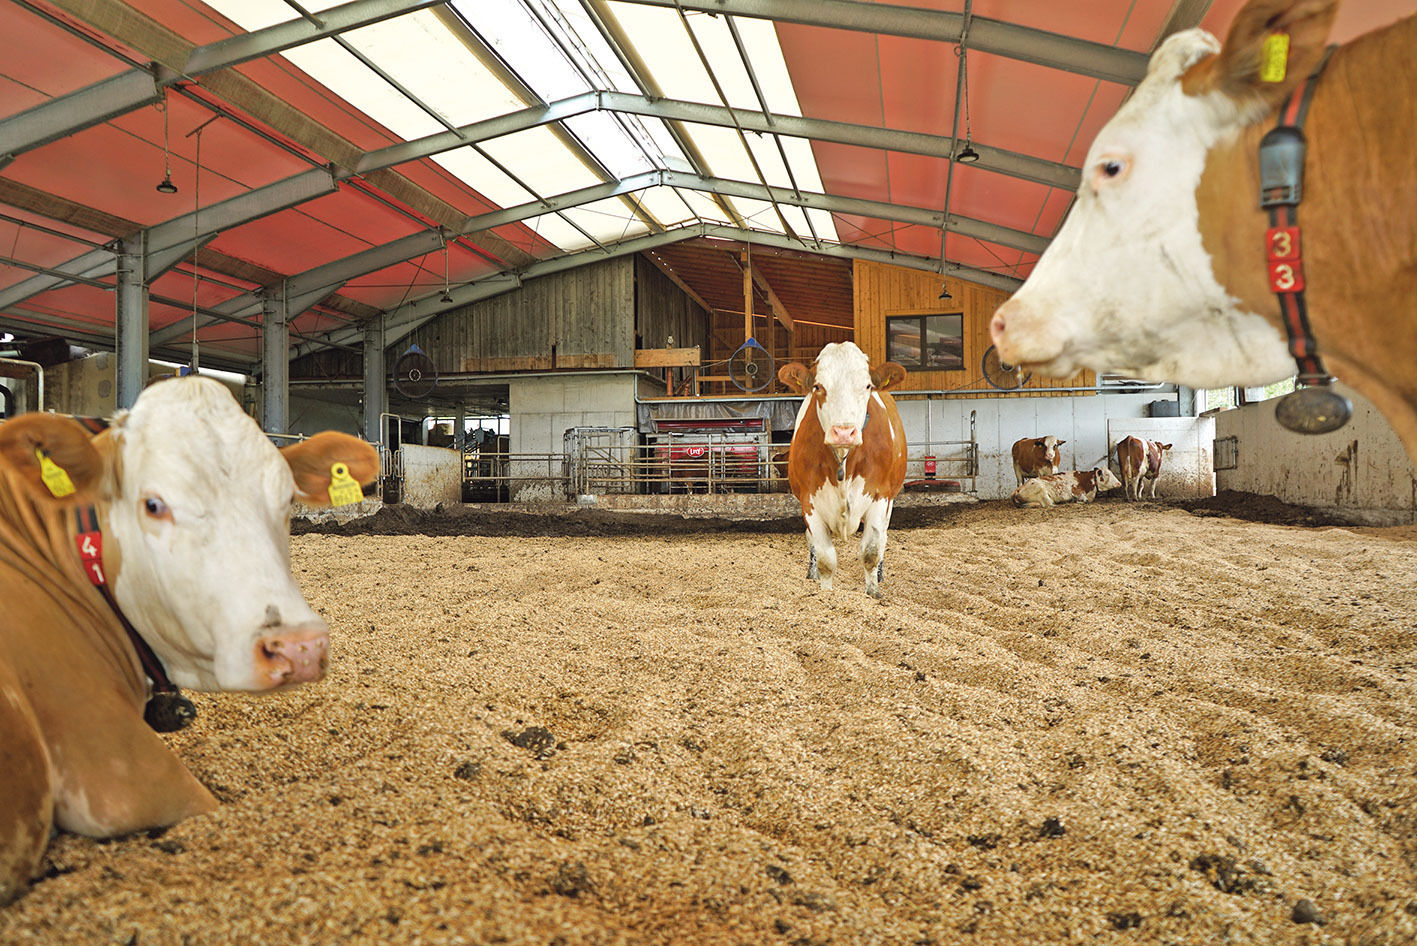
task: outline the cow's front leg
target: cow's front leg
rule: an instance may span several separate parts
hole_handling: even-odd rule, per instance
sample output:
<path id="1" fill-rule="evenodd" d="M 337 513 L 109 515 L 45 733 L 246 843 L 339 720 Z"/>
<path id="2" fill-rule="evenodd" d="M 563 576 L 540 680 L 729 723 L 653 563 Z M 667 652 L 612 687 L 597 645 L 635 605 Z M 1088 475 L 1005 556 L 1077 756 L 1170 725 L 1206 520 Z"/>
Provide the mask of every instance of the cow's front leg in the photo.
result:
<path id="1" fill-rule="evenodd" d="M 837 554 L 830 530 L 815 510 L 807 520 L 807 537 L 812 565 L 808 577 L 817 579 L 822 590 L 831 590 L 833 586 L 833 578 L 837 565 Z"/>
<path id="2" fill-rule="evenodd" d="M 875 598 L 881 598 L 879 584 L 883 577 L 883 568 L 888 526 L 892 505 L 890 500 L 878 499 L 869 505 L 863 521 L 863 532 L 860 551 L 861 561 L 865 574 L 867 594 Z"/>
<path id="3" fill-rule="evenodd" d="M 806 577 L 811 580 L 816 580 L 819 578 L 816 553 L 811 544 L 810 532 L 808 535 L 809 549 L 809 566 Z"/>

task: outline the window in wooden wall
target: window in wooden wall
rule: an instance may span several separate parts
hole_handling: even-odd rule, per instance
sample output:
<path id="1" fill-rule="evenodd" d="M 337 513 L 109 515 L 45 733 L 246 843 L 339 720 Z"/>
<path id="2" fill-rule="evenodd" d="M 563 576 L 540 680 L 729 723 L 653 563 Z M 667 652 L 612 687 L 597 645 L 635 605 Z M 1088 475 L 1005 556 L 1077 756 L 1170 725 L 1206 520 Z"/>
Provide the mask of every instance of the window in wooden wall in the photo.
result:
<path id="1" fill-rule="evenodd" d="M 886 345 L 887 359 L 898 363 L 907 369 L 924 370 L 961 370 L 964 365 L 963 316 L 961 312 L 932 311 L 903 314 L 888 314 L 886 318 Z"/>

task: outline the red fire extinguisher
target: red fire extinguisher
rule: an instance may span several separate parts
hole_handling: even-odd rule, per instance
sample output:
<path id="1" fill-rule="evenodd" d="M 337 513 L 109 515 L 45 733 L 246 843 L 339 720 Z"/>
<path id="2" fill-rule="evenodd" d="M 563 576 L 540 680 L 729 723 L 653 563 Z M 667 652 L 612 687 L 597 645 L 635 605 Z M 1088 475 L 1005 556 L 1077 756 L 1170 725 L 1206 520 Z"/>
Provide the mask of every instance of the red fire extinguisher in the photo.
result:
<path id="1" fill-rule="evenodd" d="M 928 479 L 933 479 L 936 477 L 937 467 L 936 457 L 932 455 L 926 455 L 923 459 L 924 476 Z"/>

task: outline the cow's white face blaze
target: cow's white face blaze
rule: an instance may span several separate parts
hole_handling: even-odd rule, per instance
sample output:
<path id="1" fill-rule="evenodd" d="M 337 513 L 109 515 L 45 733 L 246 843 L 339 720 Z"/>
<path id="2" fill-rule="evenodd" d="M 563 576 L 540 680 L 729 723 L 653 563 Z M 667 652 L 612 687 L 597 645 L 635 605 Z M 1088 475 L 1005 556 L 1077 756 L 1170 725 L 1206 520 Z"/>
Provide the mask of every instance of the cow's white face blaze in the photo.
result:
<path id="1" fill-rule="evenodd" d="M 815 364 L 815 383 L 807 402 L 814 406 L 828 446 L 837 455 L 838 461 L 853 447 L 862 444 L 862 429 L 866 423 L 870 401 L 874 390 L 868 356 L 852 342 L 841 342 L 824 345 Z"/>
<path id="2" fill-rule="evenodd" d="M 1247 311 L 1220 285 L 1202 241 L 1196 193 L 1211 148 L 1234 139 L 1254 115 L 1221 91 L 1187 95 L 1180 79 L 1187 68 L 1220 49 L 1213 36 L 1199 29 L 1177 33 L 1161 45 L 1133 96 L 1100 132 L 1089 151 L 1075 206 L 1022 288 L 997 311 L 990 329 L 1002 360 L 1063 378 L 1082 368 L 1120 371 L 1140 378 L 1175 381 L 1198 387 L 1266 383 L 1294 373 L 1283 337 L 1261 315 Z"/>
<path id="3" fill-rule="evenodd" d="M 159 383 L 144 391 L 131 411 L 117 419 L 110 431 L 115 447 L 113 494 L 109 511 L 109 536 L 117 545 L 122 564 L 111 579 L 117 601 L 160 658 L 175 683 L 196 689 L 260 690 L 320 678 L 324 667 L 329 628 L 304 599 L 289 570 L 289 512 L 295 485 L 289 464 L 222 385 L 212 379 L 188 378 Z"/>

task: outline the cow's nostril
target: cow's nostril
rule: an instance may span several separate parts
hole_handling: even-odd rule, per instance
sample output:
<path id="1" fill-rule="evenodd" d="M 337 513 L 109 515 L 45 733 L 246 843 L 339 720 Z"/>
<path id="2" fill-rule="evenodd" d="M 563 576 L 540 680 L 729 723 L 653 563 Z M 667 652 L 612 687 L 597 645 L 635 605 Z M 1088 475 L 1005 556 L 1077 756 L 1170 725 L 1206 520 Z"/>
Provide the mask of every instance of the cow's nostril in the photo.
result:
<path id="1" fill-rule="evenodd" d="M 990 329 L 992 338 L 995 344 L 998 344 L 1005 332 L 1006 325 L 1003 316 L 996 313 L 993 317 L 990 324 Z"/>

